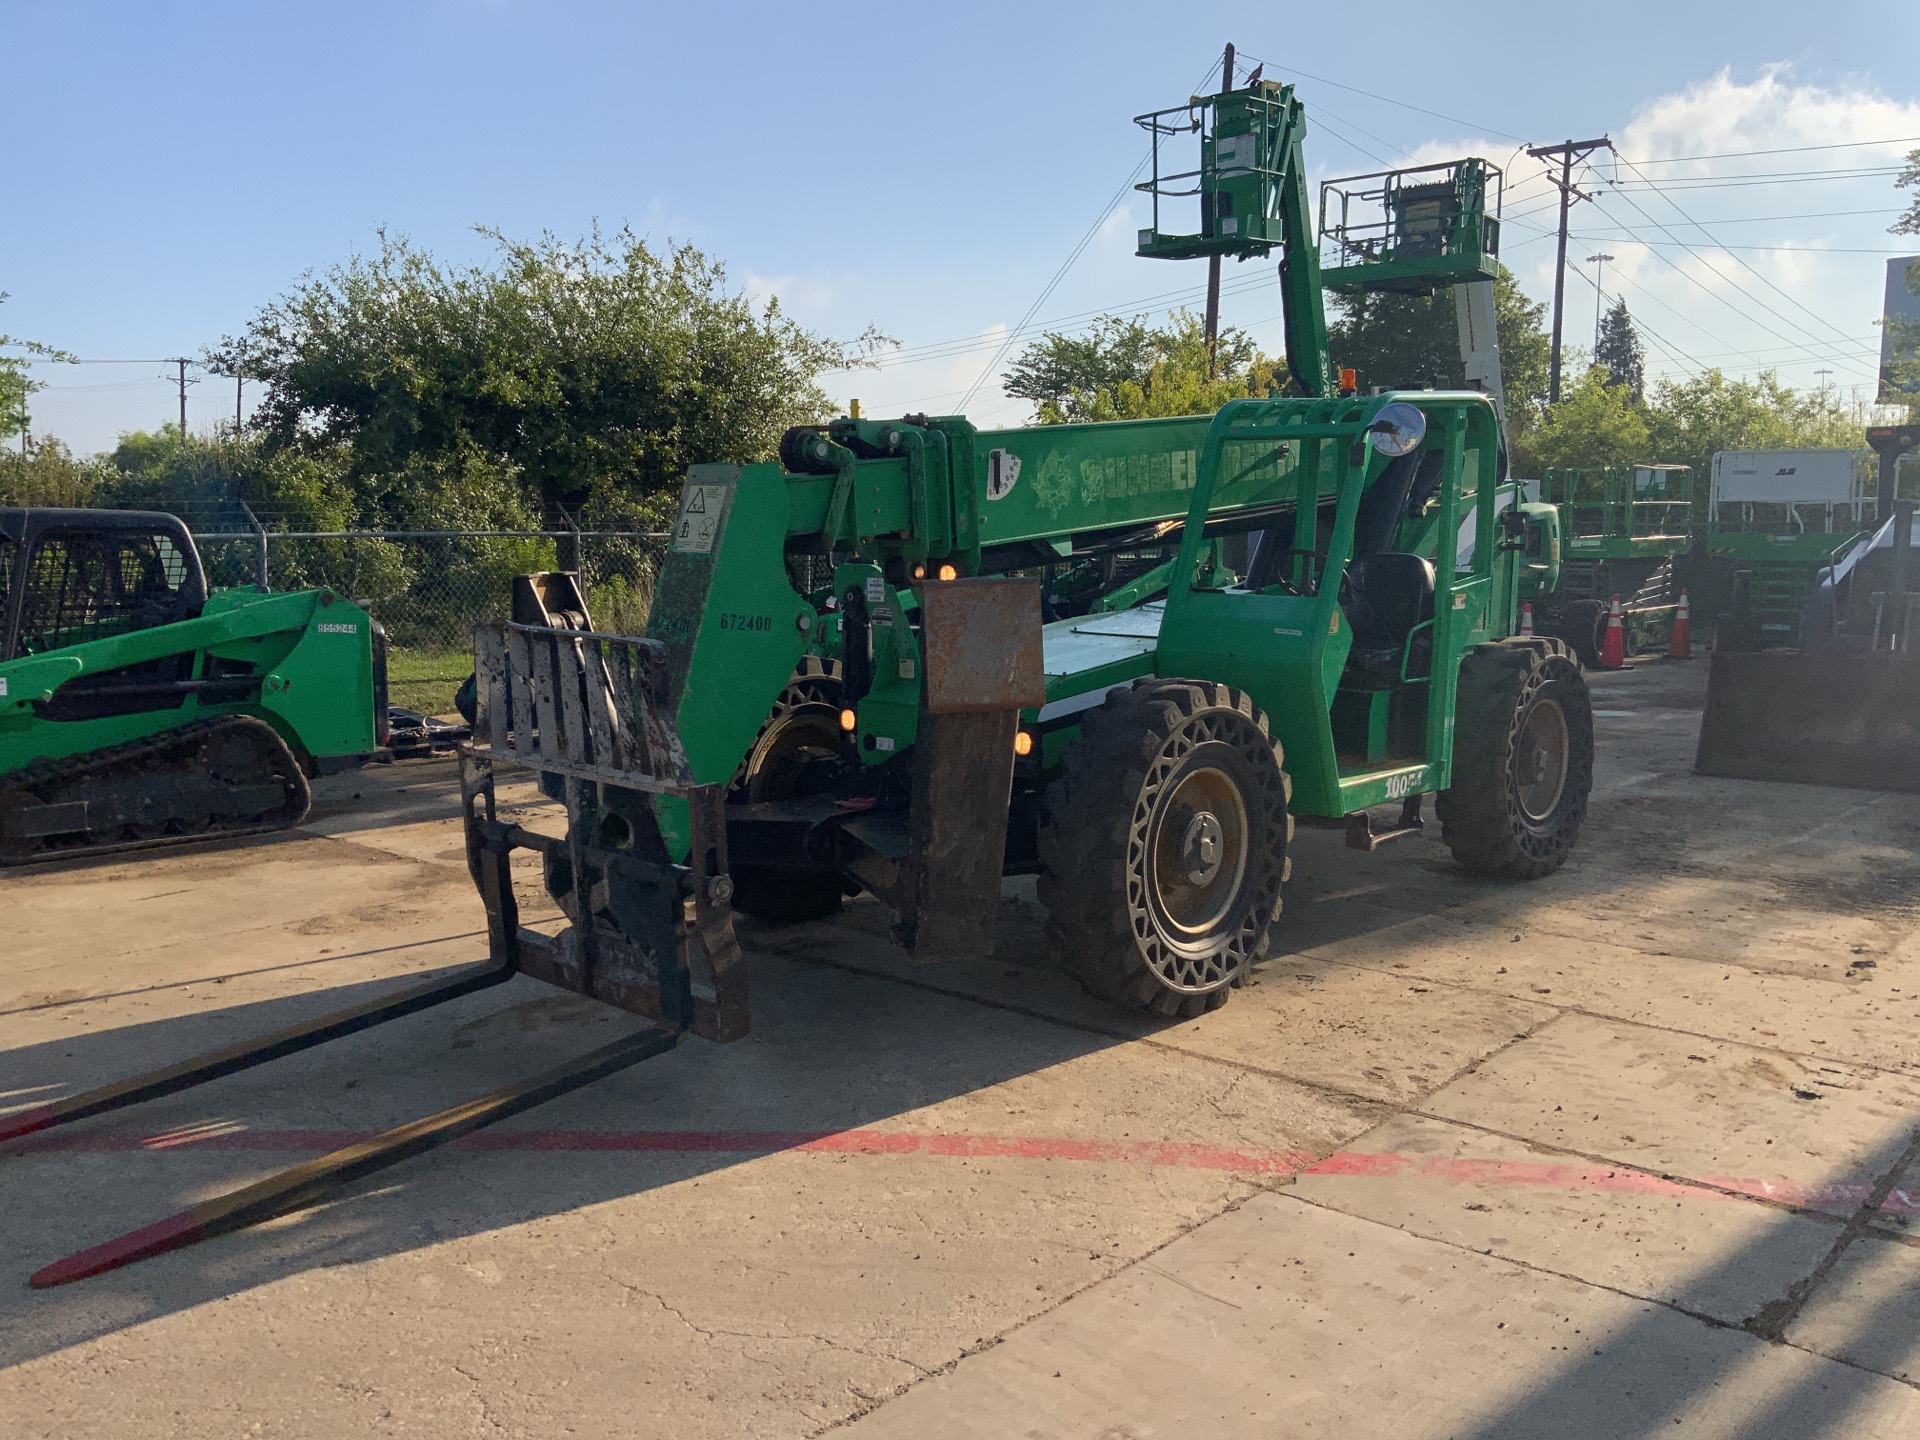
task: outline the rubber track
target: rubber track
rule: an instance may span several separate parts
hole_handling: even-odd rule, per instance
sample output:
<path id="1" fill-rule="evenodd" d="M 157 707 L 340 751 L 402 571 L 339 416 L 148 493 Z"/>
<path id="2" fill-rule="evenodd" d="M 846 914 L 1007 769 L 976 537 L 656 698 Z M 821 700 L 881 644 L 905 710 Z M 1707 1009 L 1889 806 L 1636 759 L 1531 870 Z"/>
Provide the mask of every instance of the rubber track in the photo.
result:
<path id="1" fill-rule="evenodd" d="M 28 791 L 29 803 L 44 803 L 33 792 L 50 785 L 60 787 L 121 764 L 170 752 L 239 722 L 261 727 L 278 743 L 293 781 L 298 808 L 290 817 L 266 824 L 210 828 L 199 832 L 109 843 L 64 843 L 47 846 L 38 840 L 22 842 L 35 848 L 19 852 L 0 840 L 0 866 L 14 866 L 114 854 L 201 841 L 270 833 L 299 824 L 310 808 L 311 792 L 297 761 L 271 726 L 250 716 L 228 714 L 197 721 L 148 737 L 63 758 L 38 762 L 0 778 L 0 802 L 17 792 Z"/>

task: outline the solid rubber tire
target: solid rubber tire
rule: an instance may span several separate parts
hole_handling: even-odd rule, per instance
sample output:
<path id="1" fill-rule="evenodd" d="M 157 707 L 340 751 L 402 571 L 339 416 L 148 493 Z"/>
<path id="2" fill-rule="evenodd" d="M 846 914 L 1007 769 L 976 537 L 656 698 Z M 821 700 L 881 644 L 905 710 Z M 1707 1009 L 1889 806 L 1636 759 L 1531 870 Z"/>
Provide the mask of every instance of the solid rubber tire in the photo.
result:
<path id="1" fill-rule="evenodd" d="M 1451 787 L 1437 796 L 1436 809 L 1446 842 L 1460 865 L 1475 873 L 1506 878 L 1538 879 L 1563 865 L 1585 818 L 1591 786 L 1594 750 L 1591 697 L 1581 670 L 1563 642 L 1551 637 L 1515 637 L 1478 646 L 1461 663 L 1458 683 Z M 1560 800 L 1545 822 L 1531 821 L 1521 809 L 1513 766 L 1516 744 L 1530 709 L 1548 697 L 1559 702 L 1568 730 L 1567 776 Z"/>
<path id="2" fill-rule="evenodd" d="M 1224 1004 L 1231 990 L 1245 984 L 1251 962 L 1265 954 L 1290 868 L 1290 780 L 1264 714 L 1239 690 L 1210 682 L 1144 679 L 1114 691 L 1084 718 L 1080 735 L 1063 756 L 1062 773 L 1048 789 L 1038 896 L 1046 910 L 1048 940 L 1088 992 L 1111 1003 L 1161 1016 L 1190 1018 Z M 1142 819 L 1138 806 L 1151 803 L 1148 788 L 1180 774 L 1178 758 L 1169 763 L 1170 748 L 1186 753 L 1211 743 L 1230 743 L 1246 762 L 1248 781 L 1222 768 L 1239 790 L 1248 815 L 1246 875 L 1228 910 L 1233 918 L 1203 963 L 1214 973 L 1204 982 L 1178 986 L 1165 979 L 1166 946 L 1140 896 L 1145 880 L 1129 857 L 1129 836 Z M 1232 742 L 1195 739 L 1213 732 L 1231 734 Z M 1137 861 L 1150 865 L 1152 857 L 1143 848 Z"/>

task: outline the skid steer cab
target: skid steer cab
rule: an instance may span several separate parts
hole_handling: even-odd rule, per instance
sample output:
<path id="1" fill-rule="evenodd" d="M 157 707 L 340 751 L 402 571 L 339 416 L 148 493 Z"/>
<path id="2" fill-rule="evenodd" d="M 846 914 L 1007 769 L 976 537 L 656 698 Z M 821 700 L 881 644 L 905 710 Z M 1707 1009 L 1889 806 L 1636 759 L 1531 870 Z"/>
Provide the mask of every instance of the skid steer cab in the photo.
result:
<path id="1" fill-rule="evenodd" d="M 0 865 L 277 830 L 300 822 L 309 806 L 308 777 L 363 762 L 385 745 L 385 638 L 366 610 L 325 589 L 274 594 L 261 587 L 209 590 L 193 539 L 177 517 L 153 512 L 0 508 Z"/>

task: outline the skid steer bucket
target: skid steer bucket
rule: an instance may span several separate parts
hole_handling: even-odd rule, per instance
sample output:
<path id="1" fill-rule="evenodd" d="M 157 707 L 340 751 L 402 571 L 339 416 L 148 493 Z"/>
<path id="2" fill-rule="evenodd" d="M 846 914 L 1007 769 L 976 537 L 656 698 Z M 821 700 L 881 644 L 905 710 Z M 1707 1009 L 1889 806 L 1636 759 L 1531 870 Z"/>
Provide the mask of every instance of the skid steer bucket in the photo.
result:
<path id="1" fill-rule="evenodd" d="M 1718 651 L 1713 655 L 1695 769 L 1706 775 L 1920 792 L 1920 656 L 1782 651 Z"/>
<path id="2" fill-rule="evenodd" d="M 493 958 L 524 974 L 715 1041 L 744 1036 L 749 1020 L 746 978 L 731 919 L 723 786 L 693 784 L 681 740 L 667 708 L 665 648 L 657 641 L 522 624 L 489 624 L 476 627 L 476 709 L 473 739 L 462 751 L 462 787 L 468 859 L 486 906 Z M 554 836 L 502 819 L 495 786 L 502 765 L 537 774 L 542 792 L 566 804 L 566 833 Z M 511 863 L 516 850 L 541 855 L 545 891 L 569 923 L 552 936 L 521 925 Z M 674 861 L 664 836 L 669 807 L 680 807 L 689 841 L 685 864 Z"/>
<path id="3" fill-rule="evenodd" d="M 1800 618 L 1801 651 L 1722 648 L 1754 643 L 1758 632 L 1749 622 L 1745 578 L 1736 575 L 1735 612 L 1713 655 L 1696 765 L 1705 774 L 1920 792 L 1920 655 L 1910 641 L 1920 614 L 1920 596 L 1911 585 L 1914 533 L 1912 502 L 1901 501 L 1873 536 L 1851 548 L 1823 573 L 1812 601 Z"/>

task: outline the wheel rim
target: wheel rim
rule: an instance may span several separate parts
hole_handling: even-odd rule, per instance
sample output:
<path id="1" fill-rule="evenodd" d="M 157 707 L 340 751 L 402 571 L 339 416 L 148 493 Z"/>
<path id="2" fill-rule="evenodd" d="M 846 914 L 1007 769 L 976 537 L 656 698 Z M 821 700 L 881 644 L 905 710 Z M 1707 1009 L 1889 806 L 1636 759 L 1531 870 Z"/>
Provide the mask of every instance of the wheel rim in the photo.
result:
<path id="1" fill-rule="evenodd" d="M 1566 715 L 1557 701 L 1544 697 L 1529 709 L 1521 725 L 1514 760 L 1514 780 L 1521 811 L 1531 823 L 1542 824 L 1552 817 L 1566 789 L 1571 753 L 1570 735 Z"/>
<path id="2" fill-rule="evenodd" d="M 1150 844 L 1152 858 L 1150 899 L 1169 935 L 1200 942 L 1215 933 L 1224 921 L 1233 919 L 1247 870 L 1249 821 L 1245 802 L 1234 779 L 1218 768 L 1202 764 L 1180 777 L 1157 812 Z"/>
<path id="3" fill-rule="evenodd" d="M 753 802 L 794 798 L 799 770 L 806 761 L 835 757 L 841 742 L 837 710 L 830 705 L 816 702 L 802 704 L 773 718 L 763 730 L 745 764 L 745 787 L 747 798 Z"/>

